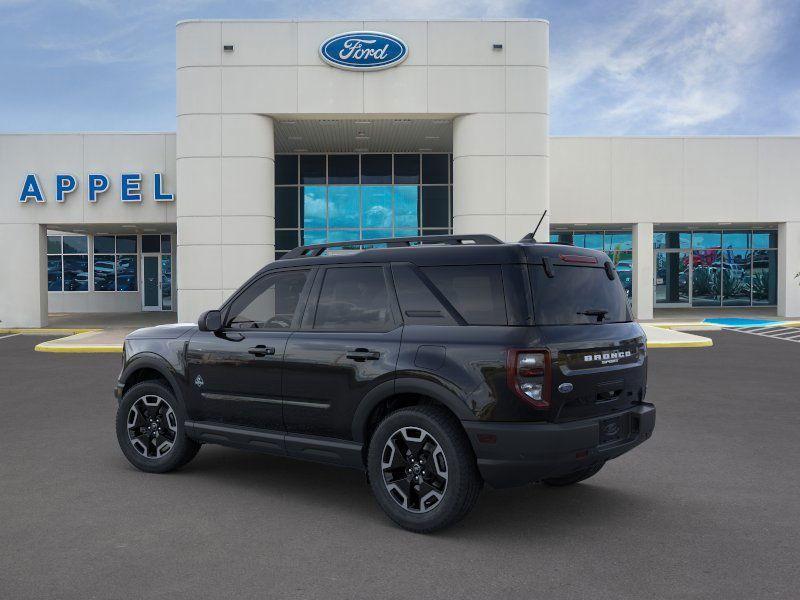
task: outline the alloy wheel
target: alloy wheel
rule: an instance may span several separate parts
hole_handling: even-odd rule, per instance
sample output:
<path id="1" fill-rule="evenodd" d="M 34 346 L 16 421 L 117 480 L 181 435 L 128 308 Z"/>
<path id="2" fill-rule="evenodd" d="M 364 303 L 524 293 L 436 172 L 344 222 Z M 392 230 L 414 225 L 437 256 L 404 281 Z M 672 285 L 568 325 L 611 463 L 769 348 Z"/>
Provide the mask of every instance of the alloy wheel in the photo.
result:
<path id="1" fill-rule="evenodd" d="M 394 432 L 387 440 L 381 455 L 381 468 L 385 486 L 390 496 L 405 510 L 416 513 L 425 513 L 439 505 L 443 498 L 447 488 L 448 474 L 446 457 L 438 441 L 426 430 L 418 427 L 403 427 Z"/>
<path id="2" fill-rule="evenodd" d="M 173 409 L 165 399 L 159 396 L 148 394 L 137 399 L 130 408 L 127 419 L 127 430 L 130 441 L 136 451 L 145 458 L 154 459 L 162 458 L 173 448 L 177 435 L 177 420 Z"/>

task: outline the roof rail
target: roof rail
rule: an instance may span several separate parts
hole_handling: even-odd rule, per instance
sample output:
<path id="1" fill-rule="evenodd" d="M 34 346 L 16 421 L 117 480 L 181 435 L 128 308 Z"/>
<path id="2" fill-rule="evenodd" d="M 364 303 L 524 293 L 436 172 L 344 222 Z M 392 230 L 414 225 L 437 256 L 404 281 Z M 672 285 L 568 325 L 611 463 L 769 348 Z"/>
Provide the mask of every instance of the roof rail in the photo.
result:
<path id="1" fill-rule="evenodd" d="M 281 257 L 280 260 L 299 258 L 311 258 L 319 256 L 327 249 L 334 248 L 348 249 L 352 247 L 372 246 L 384 244 L 388 247 L 408 247 L 414 245 L 463 245 L 467 244 L 484 245 L 504 244 L 501 240 L 489 234 L 465 234 L 463 235 L 436 235 L 403 237 L 354 240 L 302 246 L 298 246 Z"/>

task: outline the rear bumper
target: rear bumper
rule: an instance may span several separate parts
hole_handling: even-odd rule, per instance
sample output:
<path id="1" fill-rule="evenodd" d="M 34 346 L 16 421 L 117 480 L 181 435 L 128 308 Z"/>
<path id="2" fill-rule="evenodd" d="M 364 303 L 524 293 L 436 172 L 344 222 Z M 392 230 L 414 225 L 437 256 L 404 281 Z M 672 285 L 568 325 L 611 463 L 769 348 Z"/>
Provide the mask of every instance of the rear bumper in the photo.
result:
<path id="1" fill-rule="evenodd" d="M 492 486 L 498 488 L 522 485 L 551 477 L 562 476 L 587 467 L 595 463 L 612 459 L 630 450 L 650 437 L 655 425 L 655 408 L 652 404 L 645 403 L 613 416 L 625 418 L 627 427 L 624 437 L 614 441 L 600 444 L 600 424 L 610 416 L 600 417 L 565 423 L 498 423 L 462 421 L 476 455 L 479 469 L 485 481 Z"/>

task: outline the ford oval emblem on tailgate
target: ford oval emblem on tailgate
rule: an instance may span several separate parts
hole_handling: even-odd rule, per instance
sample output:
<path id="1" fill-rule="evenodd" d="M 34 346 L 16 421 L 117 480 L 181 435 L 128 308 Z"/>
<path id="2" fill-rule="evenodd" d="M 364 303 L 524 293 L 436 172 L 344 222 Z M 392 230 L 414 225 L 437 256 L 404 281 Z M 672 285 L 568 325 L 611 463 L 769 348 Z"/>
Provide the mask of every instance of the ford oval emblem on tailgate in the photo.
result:
<path id="1" fill-rule="evenodd" d="M 568 382 L 567 382 L 560 384 L 558 387 L 558 391 L 562 393 L 568 393 L 572 391 L 573 389 L 573 384 Z"/>

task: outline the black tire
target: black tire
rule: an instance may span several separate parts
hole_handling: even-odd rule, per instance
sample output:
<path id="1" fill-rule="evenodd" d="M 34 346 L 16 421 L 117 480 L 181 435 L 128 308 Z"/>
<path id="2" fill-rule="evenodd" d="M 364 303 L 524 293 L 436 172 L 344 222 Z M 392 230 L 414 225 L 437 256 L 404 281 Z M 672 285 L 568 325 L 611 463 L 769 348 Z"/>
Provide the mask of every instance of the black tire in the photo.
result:
<path id="1" fill-rule="evenodd" d="M 402 528 L 418 533 L 428 533 L 445 528 L 464 518 L 473 509 L 483 485 L 471 446 L 458 420 L 446 410 L 435 406 L 408 407 L 391 413 L 378 426 L 372 436 L 368 451 L 368 477 L 377 502 L 387 515 Z M 391 493 L 381 463 L 386 455 L 393 456 L 393 450 L 386 448 L 390 438 L 396 439 L 401 429 L 420 430 L 430 435 L 429 443 L 421 444 L 421 463 L 428 459 L 428 469 L 433 461 L 443 461 L 437 448 L 434 458 L 424 450 L 438 444 L 444 462 L 439 462 L 433 478 L 446 471 L 446 483 L 438 500 L 430 497 L 428 501 L 435 500 L 435 504 L 431 507 L 424 506 L 417 493 L 416 498 L 421 501 L 417 504 L 419 511 L 415 512 L 401 504 L 397 497 L 403 495 L 397 488 Z M 405 504 L 410 505 L 408 496 L 402 496 Z M 414 481 L 400 483 L 415 487 Z M 404 468 L 395 467 L 404 472 Z"/>
<path id="2" fill-rule="evenodd" d="M 167 384 L 158 380 L 151 380 L 135 384 L 124 395 L 116 414 L 116 430 L 118 442 L 123 453 L 131 464 L 142 471 L 153 473 L 164 473 L 178 469 L 192 460 L 199 450 L 200 444 L 185 435 L 184 424 L 186 417 L 185 409 Z M 166 418 L 156 419 L 164 435 L 156 433 L 156 441 L 163 449 L 165 440 L 172 445 L 159 456 L 144 456 L 142 449 L 149 454 L 156 454 L 156 449 L 150 444 L 141 442 L 135 445 L 129 433 L 128 419 L 132 417 L 131 408 L 137 403 L 137 409 L 142 407 L 140 400 L 144 398 L 154 404 L 159 398 L 164 402 L 156 404 L 151 408 L 152 416 L 164 411 L 164 405 L 171 409 L 175 417 L 169 416 L 169 428 Z M 150 441 L 149 431 L 140 438 L 145 442 Z M 142 425 L 148 425 L 148 420 L 145 416 Z"/>
<path id="3" fill-rule="evenodd" d="M 606 462 L 599 462 L 589 467 L 564 476 L 544 479 L 541 482 L 547 485 L 554 487 L 562 487 L 571 485 L 587 479 L 598 473 Z"/>

